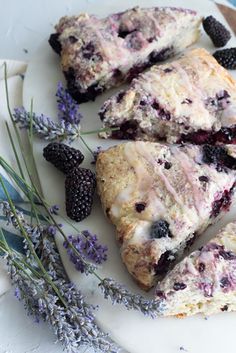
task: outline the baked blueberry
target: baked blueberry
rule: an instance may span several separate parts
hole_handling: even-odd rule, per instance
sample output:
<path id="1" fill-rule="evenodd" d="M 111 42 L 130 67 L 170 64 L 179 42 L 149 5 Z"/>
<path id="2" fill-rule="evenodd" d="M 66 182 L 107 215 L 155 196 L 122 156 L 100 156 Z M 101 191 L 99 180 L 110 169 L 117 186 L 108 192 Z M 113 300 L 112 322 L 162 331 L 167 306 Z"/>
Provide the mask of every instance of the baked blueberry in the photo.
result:
<path id="1" fill-rule="evenodd" d="M 167 221 L 163 220 L 157 220 L 159 221 L 155 221 L 151 226 L 150 233 L 151 238 L 155 238 L 157 239 L 165 237 L 170 237 L 171 239 L 172 235 L 171 232 L 169 228 L 169 224 Z"/>

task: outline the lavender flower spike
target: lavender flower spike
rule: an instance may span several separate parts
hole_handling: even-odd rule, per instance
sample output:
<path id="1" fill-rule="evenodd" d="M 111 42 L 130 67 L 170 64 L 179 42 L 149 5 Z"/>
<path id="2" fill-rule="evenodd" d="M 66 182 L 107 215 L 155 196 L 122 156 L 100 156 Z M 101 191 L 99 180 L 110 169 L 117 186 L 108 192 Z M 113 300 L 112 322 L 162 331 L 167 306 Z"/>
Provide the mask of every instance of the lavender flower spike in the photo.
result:
<path id="1" fill-rule="evenodd" d="M 105 278 L 99 283 L 99 287 L 100 287 L 104 295 L 105 299 L 111 298 L 112 304 L 122 304 L 129 310 L 135 310 L 139 311 L 145 315 L 154 318 L 161 315 L 164 309 L 163 304 L 160 300 L 156 300 L 154 299 L 150 300 L 146 299 L 142 296 L 137 294 L 133 294 L 124 286 L 118 283 L 110 278 Z"/>
<path id="2" fill-rule="evenodd" d="M 57 100 L 58 115 L 59 119 L 72 124 L 79 124 L 82 117 L 81 113 L 79 111 L 79 106 L 76 101 L 72 98 L 68 91 L 64 88 L 61 82 L 58 82 L 57 90 L 56 94 Z"/>
<path id="3" fill-rule="evenodd" d="M 97 146 L 96 150 L 93 151 L 93 158 L 94 158 L 91 163 L 92 164 L 96 164 L 97 159 L 99 154 L 102 150 L 102 147 L 101 146 Z"/>
<path id="4" fill-rule="evenodd" d="M 58 123 L 56 123 L 48 117 L 42 114 L 37 116 L 35 113 L 28 113 L 23 107 L 14 109 L 13 117 L 15 122 L 19 124 L 20 128 L 29 129 L 31 125 L 32 120 L 32 124 L 33 132 L 40 137 L 50 141 L 57 140 L 61 141 L 66 140 L 71 142 L 80 137 L 81 132 L 79 124 L 73 124 L 62 120 Z"/>
<path id="5" fill-rule="evenodd" d="M 105 246 L 98 243 L 98 239 L 96 235 L 91 234 L 89 231 L 86 230 L 81 232 L 77 237 L 69 236 L 67 241 L 64 242 L 64 246 L 66 249 L 71 261 L 75 266 L 77 270 L 83 273 L 88 272 L 86 268 L 84 263 L 69 246 L 69 243 L 73 244 L 73 245 L 78 251 L 85 260 L 89 260 L 95 264 L 100 264 L 107 260 L 107 252 L 108 248 Z M 91 265 L 94 269 L 95 269 L 95 266 Z"/>

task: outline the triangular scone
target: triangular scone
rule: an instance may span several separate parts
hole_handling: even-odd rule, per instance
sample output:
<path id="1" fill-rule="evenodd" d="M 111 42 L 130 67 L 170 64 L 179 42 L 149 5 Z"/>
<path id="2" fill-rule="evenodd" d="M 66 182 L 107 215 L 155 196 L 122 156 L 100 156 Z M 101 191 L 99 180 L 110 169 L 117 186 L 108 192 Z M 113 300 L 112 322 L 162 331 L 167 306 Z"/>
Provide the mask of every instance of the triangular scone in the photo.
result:
<path id="1" fill-rule="evenodd" d="M 51 35 L 49 42 L 55 51 L 61 55 L 61 66 L 68 84 L 68 89 L 71 95 L 80 102 L 94 100 L 96 96 L 108 88 L 116 86 L 135 77 L 146 68 L 175 55 L 199 39 L 201 18 L 195 11 L 186 9 L 166 7 L 143 9 L 136 7 L 125 11 L 110 15 L 103 19 L 87 14 L 62 18 L 56 27 L 56 33 Z"/>
<path id="2" fill-rule="evenodd" d="M 98 191 L 105 212 L 117 229 L 118 238 L 121 244 L 121 256 L 129 271 L 139 283 L 143 287 L 147 289 L 154 285 L 156 278 L 164 275 L 182 251 L 191 244 L 198 235 L 204 231 L 209 224 L 213 223 L 218 215 L 228 210 L 232 199 L 236 177 L 236 146 L 232 145 L 224 147 L 205 146 L 168 146 L 156 143 L 141 142 L 130 142 L 113 147 L 99 154 L 96 166 Z"/>
<path id="3" fill-rule="evenodd" d="M 163 281 L 158 284 L 156 291 L 157 298 L 163 300 L 164 315 L 168 316 L 173 315 L 180 317 L 192 315 L 198 313 L 209 315 L 222 311 L 236 311 L 236 222 L 227 225 L 224 229 L 219 232 L 217 236 L 204 246 L 187 257 L 174 267 L 167 275 Z"/>
<path id="4" fill-rule="evenodd" d="M 101 137 L 112 137 L 121 139 L 144 140 L 154 141 L 165 140 L 171 143 L 188 141 L 197 144 L 222 142 L 227 143 L 236 143 L 236 82 L 224 68 L 204 49 L 194 49 L 178 60 L 159 66 L 154 66 L 148 71 L 132 81 L 131 86 L 126 90 L 120 92 L 106 101 L 101 109 L 100 114 L 104 127 L 121 127 L 118 131 L 102 133 Z"/>

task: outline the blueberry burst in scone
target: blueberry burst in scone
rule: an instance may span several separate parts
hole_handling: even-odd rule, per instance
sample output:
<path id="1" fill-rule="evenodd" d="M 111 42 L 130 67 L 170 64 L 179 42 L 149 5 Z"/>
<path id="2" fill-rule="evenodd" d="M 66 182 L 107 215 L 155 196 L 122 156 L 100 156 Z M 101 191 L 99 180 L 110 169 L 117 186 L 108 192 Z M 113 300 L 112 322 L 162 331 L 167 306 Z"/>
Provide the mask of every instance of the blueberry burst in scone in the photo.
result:
<path id="1" fill-rule="evenodd" d="M 96 166 L 98 191 L 105 213 L 117 229 L 117 236 L 121 246 L 121 256 L 128 270 L 142 287 L 148 289 L 153 286 L 157 278 L 161 278 L 168 271 L 185 248 L 189 248 L 195 238 L 205 230 L 207 226 L 215 222 L 218 216 L 229 210 L 234 192 L 236 176 L 236 146 L 228 144 L 224 147 L 207 145 L 201 146 L 191 145 L 167 146 L 157 143 L 137 141 L 139 142 L 130 142 L 113 147 L 99 154 Z"/>
<path id="2" fill-rule="evenodd" d="M 175 266 L 173 270 L 169 272 L 163 281 L 158 284 L 156 291 L 157 298 L 163 300 L 164 315 L 169 316 L 174 315 L 180 317 L 192 315 L 198 313 L 202 313 L 205 315 L 209 315 L 223 311 L 236 311 L 236 222 L 229 224 L 223 229 L 208 243 L 197 251 L 195 251 Z"/>
<path id="3" fill-rule="evenodd" d="M 218 142 L 229 143 L 236 143 L 236 82 L 222 66 L 204 49 L 194 49 L 178 60 L 164 65 L 154 66 L 148 71 L 132 81 L 131 86 L 126 90 L 120 92 L 105 102 L 100 112 L 100 117 L 103 122 L 104 127 L 120 127 L 119 131 L 102 133 L 101 137 L 110 137 L 122 139 L 145 140 L 154 141 L 165 140 L 171 143 L 180 142 L 189 142 L 197 144 L 209 143 L 213 144 Z"/>
<path id="4" fill-rule="evenodd" d="M 61 65 L 67 81 L 69 93 L 79 102 L 94 100 L 96 96 L 108 88 L 116 86 L 127 80 L 130 80 L 149 66 L 166 59 L 181 51 L 198 39 L 201 19 L 194 11 L 185 9 L 168 7 L 143 9 L 137 7 L 129 10 L 111 15 L 103 19 L 87 14 L 69 17 L 63 17 L 55 28 L 56 32 L 50 36 L 49 42 L 52 47 L 61 57 Z"/>

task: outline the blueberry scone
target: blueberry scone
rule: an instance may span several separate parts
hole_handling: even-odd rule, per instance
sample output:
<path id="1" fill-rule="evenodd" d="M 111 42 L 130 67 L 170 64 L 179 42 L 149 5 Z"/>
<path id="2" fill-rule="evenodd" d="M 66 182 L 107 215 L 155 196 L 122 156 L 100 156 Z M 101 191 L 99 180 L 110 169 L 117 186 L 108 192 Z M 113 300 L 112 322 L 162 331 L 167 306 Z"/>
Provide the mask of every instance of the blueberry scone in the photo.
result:
<path id="1" fill-rule="evenodd" d="M 192 10 L 168 7 L 143 9 L 136 7 L 126 11 L 111 15 L 103 19 L 87 14 L 69 17 L 63 17 L 55 27 L 56 31 L 50 37 L 49 42 L 52 47 L 61 57 L 61 66 L 66 78 L 70 94 L 79 102 L 94 100 L 96 96 L 108 88 L 116 86 L 127 80 L 130 80 L 149 66 L 166 59 L 181 51 L 196 41 L 199 37 L 201 18 Z"/>
<path id="2" fill-rule="evenodd" d="M 106 215 L 116 227 L 118 239 L 121 245 L 121 256 L 128 270 L 142 287 L 148 289 L 153 286 L 157 278 L 161 278 L 169 269 L 185 248 L 189 247 L 197 236 L 205 230 L 209 224 L 213 223 L 220 214 L 229 210 L 234 192 L 236 176 L 236 145 L 226 145 L 225 147 L 205 145 L 201 146 L 193 145 L 168 146 L 157 143 L 138 141 L 125 143 L 111 148 L 99 154 L 96 165 L 98 191 Z"/>
<path id="3" fill-rule="evenodd" d="M 188 316 L 198 313 L 209 315 L 223 311 L 236 311 L 236 222 L 229 224 L 223 229 L 207 244 L 187 257 L 174 267 L 167 275 L 164 280 L 157 284 L 156 295 L 163 303 L 164 311 L 164 315 L 169 316 L 174 315 L 180 317 Z"/>
<path id="4" fill-rule="evenodd" d="M 224 68 L 204 49 L 193 49 L 178 60 L 160 66 L 155 65 L 147 72 L 134 79 L 128 89 L 120 92 L 109 99 L 105 102 L 100 112 L 100 117 L 103 122 L 104 127 L 120 127 L 120 130 L 101 134 L 101 137 L 110 137 L 124 139 L 157 141 L 165 140 L 171 143 L 190 142 L 196 144 L 208 143 L 213 144 L 220 142 L 231 144 L 236 142 L 236 82 Z"/>

